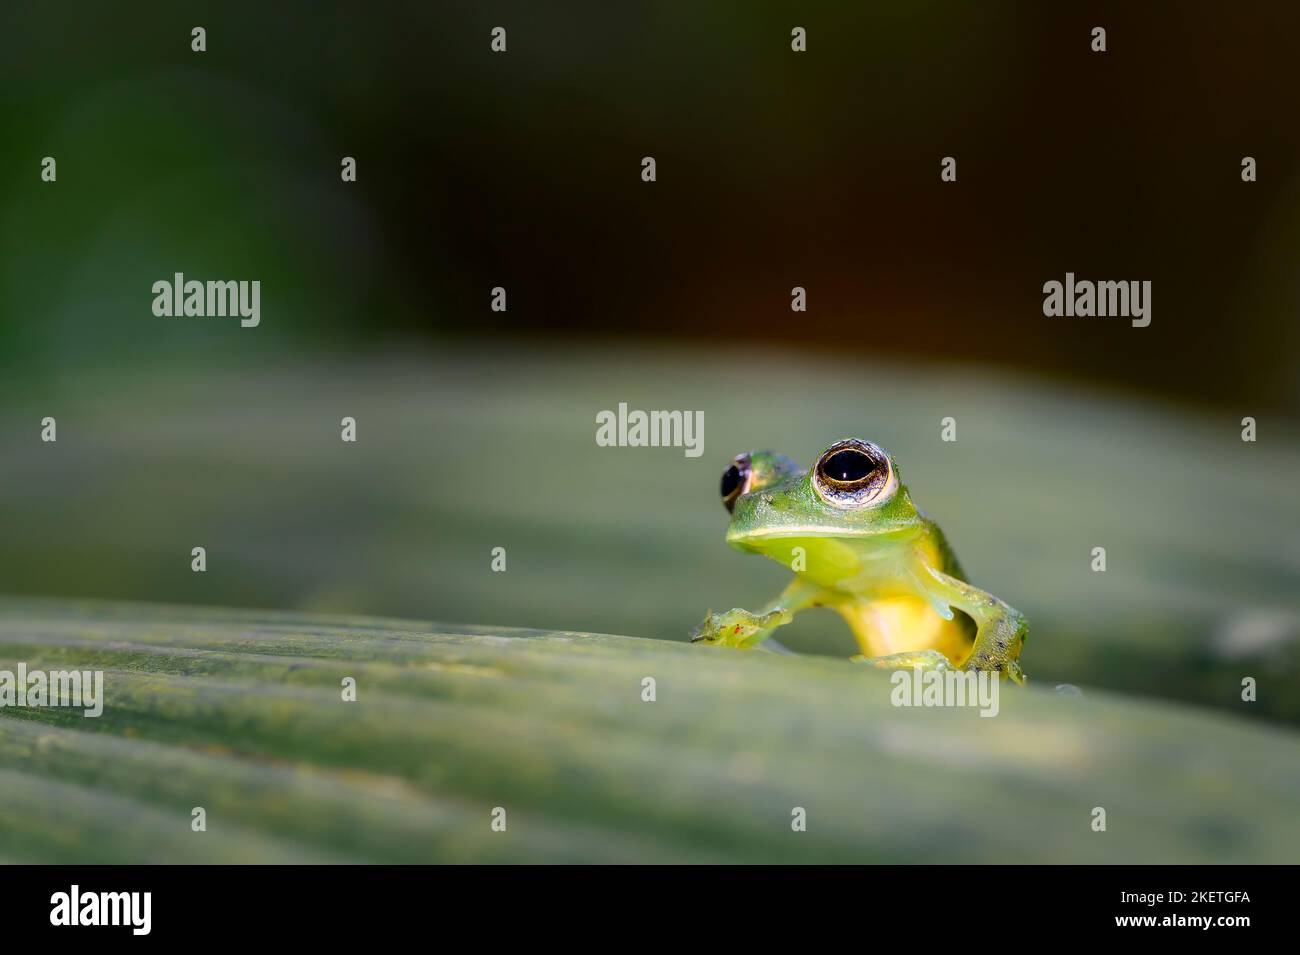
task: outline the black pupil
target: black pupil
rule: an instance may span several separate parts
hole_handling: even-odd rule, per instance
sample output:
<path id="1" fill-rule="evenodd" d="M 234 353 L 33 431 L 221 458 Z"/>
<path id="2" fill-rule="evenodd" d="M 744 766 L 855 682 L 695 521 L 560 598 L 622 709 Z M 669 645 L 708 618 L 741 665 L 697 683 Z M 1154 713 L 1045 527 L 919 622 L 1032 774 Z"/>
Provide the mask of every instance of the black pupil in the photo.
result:
<path id="1" fill-rule="evenodd" d="M 721 495 L 724 499 L 728 497 L 739 488 L 742 482 L 741 472 L 737 466 L 733 465 L 723 473 L 721 484 Z"/>
<path id="2" fill-rule="evenodd" d="M 875 462 L 868 456 L 860 452 L 846 449 L 837 452 L 827 459 L 823 466 L 824 473 L 831 479 L 844 483 L 851 483 L 863 480 L 875 470 Z"/>

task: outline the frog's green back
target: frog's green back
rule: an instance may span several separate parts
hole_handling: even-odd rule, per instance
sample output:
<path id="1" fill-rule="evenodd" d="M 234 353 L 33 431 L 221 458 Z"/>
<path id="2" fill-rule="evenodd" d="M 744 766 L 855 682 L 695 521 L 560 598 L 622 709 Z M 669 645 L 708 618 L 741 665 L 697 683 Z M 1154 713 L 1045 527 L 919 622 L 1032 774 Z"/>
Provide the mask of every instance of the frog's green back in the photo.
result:
<path id="1" fill-rule="evenodd" d="M 921 518 L 934 541 L 941 559 L 941 565 L 940 570 L 965 582 L 970 583 L 953 549 L 939 525 L 925 514 L 921 513 Z"/>

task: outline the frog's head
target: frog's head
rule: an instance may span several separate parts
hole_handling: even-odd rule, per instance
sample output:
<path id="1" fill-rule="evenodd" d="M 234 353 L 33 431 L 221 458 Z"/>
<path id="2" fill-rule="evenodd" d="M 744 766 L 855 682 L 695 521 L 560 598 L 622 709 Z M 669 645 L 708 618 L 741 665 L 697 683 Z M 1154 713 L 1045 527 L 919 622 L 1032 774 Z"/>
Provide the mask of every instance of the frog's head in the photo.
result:
<path id="1" fill-rule="evenodd" d="M 738 455 L 724 474 L 721 488 L 724 504 L 732 514 L 726 540 L 741 549 L 765 552 L 769 541 L 792 538 L 826 538 L 873 537 L 903 531 L 921 522 L 892 457 L 878 445 L 859 439 L 844 439 L 826 447 L 807 470 L 800 469 L 789 457 L 766 451 Z"/>

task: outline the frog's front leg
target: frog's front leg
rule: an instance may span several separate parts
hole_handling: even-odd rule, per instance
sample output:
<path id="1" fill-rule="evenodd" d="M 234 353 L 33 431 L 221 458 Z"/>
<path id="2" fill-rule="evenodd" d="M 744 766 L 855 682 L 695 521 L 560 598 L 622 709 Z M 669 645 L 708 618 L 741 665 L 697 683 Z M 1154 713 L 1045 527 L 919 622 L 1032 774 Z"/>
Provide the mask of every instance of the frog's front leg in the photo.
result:
<path id="1" fill-rule="evenodd" d="M 936 585 L 931 587 L 932 591 L 953 606 L 967 614 L 976 622 L 977 630 L 973 645 L 963 664 L 963 669 L 986 670 L 1005 672 L 1014 682 L 1023 683 L 1026 678 L 1017 660 L 1028 631 L 1028 622 L 1024 615 L 996 597 L 966 582 L 929 567 L 929 572 Z"/>
<path id="2" fill-rule="evenodd" d="M 709 612 L 702 623 L 691 633 L 691 642 L 742 648 L 755 648 L 767 638 L 776 627 L 789 623 L 797 611 L 824 601 L 823 589 L 797 577 L 778 597 L 755 613 L 737 607 L 724 612 Z"/>

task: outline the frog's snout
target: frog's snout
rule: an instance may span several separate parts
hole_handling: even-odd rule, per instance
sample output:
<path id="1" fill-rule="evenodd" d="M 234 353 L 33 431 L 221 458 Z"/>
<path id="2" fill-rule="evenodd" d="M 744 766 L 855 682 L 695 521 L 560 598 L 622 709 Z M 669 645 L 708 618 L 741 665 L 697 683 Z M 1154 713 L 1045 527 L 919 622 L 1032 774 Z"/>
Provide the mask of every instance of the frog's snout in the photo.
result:
<path id="1" fill-rule="evenodd" d="M 781 505 L 780 495 L 769 490 L 758 490 L 744 495 L 737 500 L 732 520 L 728 528 L 727 543 L 746 551 L 755 551 L 755 541 L 764 536 L 764 532 L 781 523 L 779 512 Z"/>
<path id="2" fill-rule="evenodd" d="M 741 496 L 734 502 L 734 506 L 731 526 L 734 531 L 755 526 L 758 522 L 759 515 L 771 508 L 773 499 L 771 492 L 764 490 L 757 490 Z"/>

